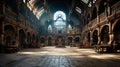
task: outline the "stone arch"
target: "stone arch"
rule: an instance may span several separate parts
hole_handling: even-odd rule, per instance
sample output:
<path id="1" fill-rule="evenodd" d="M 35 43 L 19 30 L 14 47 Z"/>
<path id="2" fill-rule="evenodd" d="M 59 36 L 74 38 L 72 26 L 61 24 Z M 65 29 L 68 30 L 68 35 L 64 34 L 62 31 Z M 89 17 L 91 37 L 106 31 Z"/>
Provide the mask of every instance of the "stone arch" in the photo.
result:
<path id="1" fill-rule="evenodd" d="M 109 41 L 109 27 L 110 26 L 106 25 L 104 26 L 103 26 L 100 33 L 100 37 L 101 43 L 107 44 Z"/>
<path id="2" fill-rule="evenodd" d="M 120 20 L 118 19 L 116 19 L 112 25 L 112 31 L 113 31 L 115 26 Z"/>
<path id="3" fill-rule="evenodd" d="M 43 43 L 44 45 L 45 41 L 45 37 L 41 37 L 40 39 L 40 43 Z"/>
<path id="4" fill-rule="evenodd" d="M 92 34 L 92 46 L 95 45 L 99 44 L 98 43 L 98 30 L 94 30 Z"/>
<path id="5" fill-rule="evenodd" d="M 19 32 L 19 47 L 24 48 L 28 47 L 26 45 L 26 35 L 23 29 L 20 29 Z"/>
<path id="6" fill-rule="evenodd" d="M 67 41 L 68 39 L 68 45 L 70 45 L 73 41 L 73 37 L 68 37 Z"/>
<path id="7" fill-rule="evenodd" d="M 120 20 L 116 22 L 115 23 L 113 28 L 114 40 L 117 41 L 119 44 L 120 42 L 120 29 L 119 31 L 120 24 Z"/>
<path id="8" fill-rule="evenodd" d="M 75 43 L 79 43 L 80 41 L 80 37 L 76 36 L 78 37 L 75 37 L 74 41 Z"/>
<path id="9" fill-rule="evenodd" d="M 11 25 L 5 25 L 4 28 L 4 37 L 5 45 L 7 46 L 11 45 L 15 45 L 16 39 L 16 33 L 15 28 Z"/>

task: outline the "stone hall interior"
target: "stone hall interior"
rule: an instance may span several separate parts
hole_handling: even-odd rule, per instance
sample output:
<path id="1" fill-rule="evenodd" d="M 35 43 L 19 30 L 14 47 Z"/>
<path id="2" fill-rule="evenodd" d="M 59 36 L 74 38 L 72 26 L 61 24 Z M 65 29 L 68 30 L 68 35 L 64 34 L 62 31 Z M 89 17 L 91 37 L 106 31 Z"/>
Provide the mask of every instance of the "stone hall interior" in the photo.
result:
<path id="1" fill-rule="evenodd" d="M 120 0 L 0 0 L 0 67 L 120 67 L 120 13 Z"/>

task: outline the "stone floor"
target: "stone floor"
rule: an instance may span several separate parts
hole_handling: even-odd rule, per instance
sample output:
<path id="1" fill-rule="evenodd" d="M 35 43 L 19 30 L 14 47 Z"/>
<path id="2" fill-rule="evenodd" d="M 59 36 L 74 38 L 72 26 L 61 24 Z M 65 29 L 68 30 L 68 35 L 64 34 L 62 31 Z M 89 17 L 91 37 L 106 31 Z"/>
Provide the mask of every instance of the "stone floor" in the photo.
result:
<path id="1" fill-rule="evenodd" d="M 63 48 L 50 47 L 46 47 L 39 49 L 25 49 L 19 52 L 11 54 L 0 54 L 0 67 L 120 67 L 120 53 L 109 53 L 111 54 L 106 53 L 102 54 L 104 53 L 97 53 L 92 49 L 82 49 L 75 47 L 71 47 L 67 46 L 69 47 Z"/>

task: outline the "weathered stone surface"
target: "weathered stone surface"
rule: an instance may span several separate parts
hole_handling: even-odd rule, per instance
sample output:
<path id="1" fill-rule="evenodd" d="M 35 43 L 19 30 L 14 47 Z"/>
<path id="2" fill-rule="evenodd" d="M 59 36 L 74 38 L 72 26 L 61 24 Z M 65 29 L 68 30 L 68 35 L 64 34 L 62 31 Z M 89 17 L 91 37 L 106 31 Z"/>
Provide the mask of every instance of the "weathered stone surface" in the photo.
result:
<path id="1" fill-rule="evenodd" d="M 58 48 L 54 47 L 43 47 L 45 48 L 37 49 L 26 49 L 21 51 L 17 53 L 11 54 L 0 54 L 0 67 L 120 67 L 120 53 L 103 54 L 99 54 L 97 53 L 92 49 L 79 49 L 75 47 Z"/>

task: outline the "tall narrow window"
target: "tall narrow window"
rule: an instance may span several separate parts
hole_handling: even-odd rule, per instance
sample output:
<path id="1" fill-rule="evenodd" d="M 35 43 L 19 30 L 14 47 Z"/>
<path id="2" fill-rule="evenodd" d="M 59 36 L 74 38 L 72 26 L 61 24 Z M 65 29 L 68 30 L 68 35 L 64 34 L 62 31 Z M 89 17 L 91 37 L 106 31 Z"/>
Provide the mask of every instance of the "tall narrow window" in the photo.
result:
<path id="1" fill-rule="evenodd" d="M 68 28 L 68 29 L 67 33 L 71 33 L 72 29 L 72 27 L 69 23 Z"/>
<path id="2" fill-rule="evenodd" d="M 48 27 L 48 33 L 52 33 L 52 26 L 50 24 Z"/>

